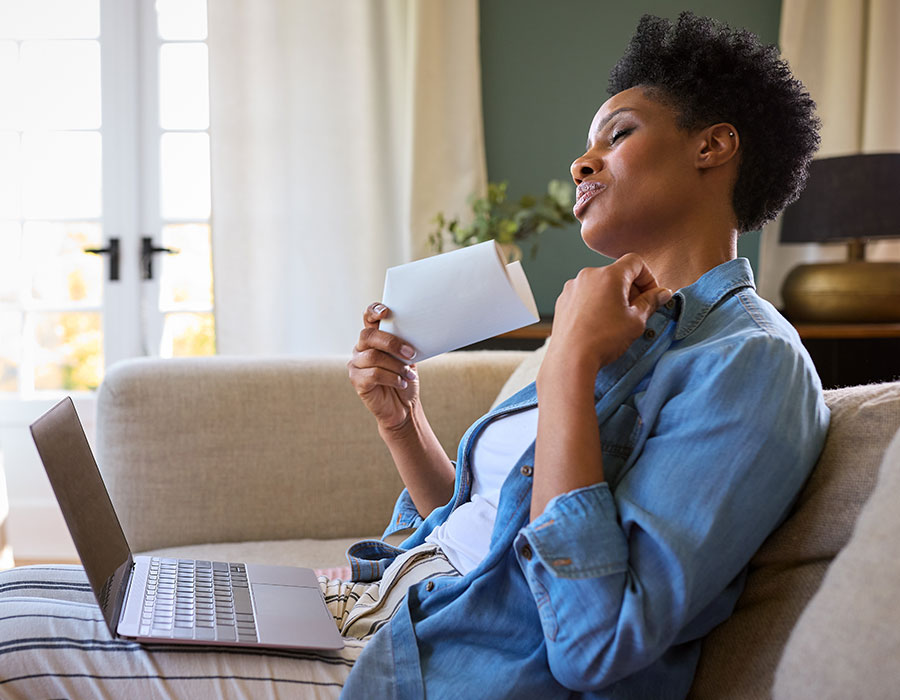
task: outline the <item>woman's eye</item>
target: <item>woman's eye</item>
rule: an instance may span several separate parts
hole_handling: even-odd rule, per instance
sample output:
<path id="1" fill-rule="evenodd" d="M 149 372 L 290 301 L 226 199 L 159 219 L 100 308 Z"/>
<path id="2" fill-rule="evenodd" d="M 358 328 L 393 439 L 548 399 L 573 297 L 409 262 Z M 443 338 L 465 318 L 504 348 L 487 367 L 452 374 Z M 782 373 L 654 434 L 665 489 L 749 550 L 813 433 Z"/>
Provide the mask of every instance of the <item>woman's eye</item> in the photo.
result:
<path id="1" fill-rule="evenodd" d="M 616 143 L 620 138 L 629 134 L 634 129 L 630 128 L 625 128 L 614 131 L 610 138 L 610 144 Z"/>

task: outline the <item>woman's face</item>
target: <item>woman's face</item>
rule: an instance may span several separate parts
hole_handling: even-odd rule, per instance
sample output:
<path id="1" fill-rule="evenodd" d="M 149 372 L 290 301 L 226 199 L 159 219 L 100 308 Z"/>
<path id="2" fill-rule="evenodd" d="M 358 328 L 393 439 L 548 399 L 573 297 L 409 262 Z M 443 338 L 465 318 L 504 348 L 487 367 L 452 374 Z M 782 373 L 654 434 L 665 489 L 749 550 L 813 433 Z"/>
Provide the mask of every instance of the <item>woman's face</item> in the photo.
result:
<path id="1" fill-rule="evenodd" d="M 641 87 L 634 87 L 612 96 L 597 112 L 590 127 L 586 153 L 572 163 L 571 171 L 577 190 L 574 214 L 581 223 L 582 238 L 591 249 L 616 259 L 627 252 L 645 253 L 673 235 L 698 203 L 698 171 L 694 163 L 697 136 L 677 126 L 675 110 L 650 97 Z"/>

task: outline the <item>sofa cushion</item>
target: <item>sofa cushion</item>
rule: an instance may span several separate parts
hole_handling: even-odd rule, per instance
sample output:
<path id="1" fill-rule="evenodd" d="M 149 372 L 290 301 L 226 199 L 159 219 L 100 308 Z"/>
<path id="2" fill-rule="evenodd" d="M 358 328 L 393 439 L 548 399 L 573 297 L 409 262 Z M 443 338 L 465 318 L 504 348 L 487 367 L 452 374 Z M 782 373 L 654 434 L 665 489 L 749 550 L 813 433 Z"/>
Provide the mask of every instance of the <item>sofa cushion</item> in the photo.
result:
<path id="1" fill-rule="evenodd" d="M 492 409 L 535 380 L 542 361 L 550 342 L 549 336 L 542 346 L 527 355 L 507 379 L 491 406 Z"/>
<path id="2" fill-rule="evenodd" d="M 850 697 L 877 699 L 896 698 L 900 687 L 900 606 L 897 601 L 900 583 L 900 511 L 900 435 L 899 430 L 884 458 L 876 488 L 861 514 L 850 541 L 830 566 L 820 588 L 804 611 L 791 635 L 776 673 L 773 697 L 788 700 L 842 700 Z"/>
<path id="3" fill-rule="evenodd" d="M 312 568 L 338 568 L 347 566 L 346 550 L 352 544 L 362 539 L 376 539 L 377 534 L 370 537 L 360 537 L 329 539 L 304 539 L 257 541 L 196 544 L 156 549 L 144 553 L 163 557 L 188 558 L 288 566 L 300 566 Z M 410 534 L 404 530 L 385 539 L 388 543 L 397 545 Z"/>
<path id="4" fill-rule="evenodd" d="M 332 540 L 301 539 L 197 544 L 157 549 L 145 553 L 164 557 L 187 558 L 262 564 L 281 566 L 302 566 L 312 568 L 335 567 L 347 565 L 345 550 L 360 538 L 341 538 Z"/>
<path id="5" fill-rule="evenodd" d="M 705 638 L 691 698 L 769 698 L 776 667 L 790 632 L 807 603 L 818 588 L 831 561 L 848 541 L 859 512 L 874 487 L 882 458 L 889 442 L 900 426 L 900 383 L 888 383 L 825 391 L 825 399 L 832 411 L 830 428 L 822 455 L 792 514 L 770 537 L 752 560 L 746 586 L 732 616 Z M 842 697 L 867 697 L 863 695 L 846 694 Z M 821 662 L 830 663 L 833 659 L 826 657 Z"/>

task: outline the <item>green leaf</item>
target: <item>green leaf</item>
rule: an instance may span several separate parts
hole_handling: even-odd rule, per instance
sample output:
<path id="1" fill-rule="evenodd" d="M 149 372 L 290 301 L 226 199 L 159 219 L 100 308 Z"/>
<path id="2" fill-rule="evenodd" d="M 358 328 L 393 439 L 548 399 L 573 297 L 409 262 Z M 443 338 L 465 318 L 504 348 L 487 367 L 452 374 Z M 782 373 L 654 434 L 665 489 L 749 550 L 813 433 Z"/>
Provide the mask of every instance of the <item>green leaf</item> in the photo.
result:
<path id="1" fill-rule="evenodd" d="M 508 201 L 508 182 L 488 183 L 485 196 L 481 197 L 472 194 L 468 199 L 472 217 L 466 225 L 461 225 L 458 218 L 448 220 L 440 211 L 433 220 L 436 230 L 430 234 L 429 241 L 436 250 L 442 250 L 444 241 L 448 239 L 461 246 L 493 239 L 503 243 L 512 243 L 543 232 L 550 227 L 561 227 L 575 220 L 571 210 L 574 189 L 571 184 L 561 180 L 553 180 L 548 183 L 547 193 L 537 197 L 526 193 L 517 201 Z M 532 242 L 532 254 L 537 244 Z"/>
<path id="2" fill-rule="evenodd" d="M 562 208 L 569 208 L 573 205 L 574 187 L 572 184 L 561 180 L 551 180 L 548 184 L 548 193 L 553 200 Z"/>

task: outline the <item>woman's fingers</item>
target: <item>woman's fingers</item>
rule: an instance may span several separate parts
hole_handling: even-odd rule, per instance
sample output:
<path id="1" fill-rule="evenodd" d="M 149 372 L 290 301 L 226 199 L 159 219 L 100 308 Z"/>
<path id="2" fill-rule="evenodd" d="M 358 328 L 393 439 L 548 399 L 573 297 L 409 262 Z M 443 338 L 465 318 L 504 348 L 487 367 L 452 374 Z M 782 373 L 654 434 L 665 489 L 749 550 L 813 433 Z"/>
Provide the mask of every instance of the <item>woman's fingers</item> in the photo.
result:
<path id="1" fill-rule="evenodd" d="M 359 339 L 354 351 L 359 352 L 363 351 L 370 347 L 378 349 L 407 361 L 415 358 L 416 352 L 414 348 L 399 338 L 391 334 L 378 330 L 380 321 L 390 316 L 390 310 L 380 302 L 374 302 L 364 311 L 363 320 L 365 327 L 360 334 Z"/>
<path id="2" fill-rule="evenodd" d="M 408 364 L 382 351 L 371 348 L 364 350 L 355 352 L 350 362 L 350 366 L 361 369 L 373 368 L 376 367 L 393 373 L 409 380 L 415 379 L 416 375 L 414 369 Z"/>
<path id="3" fill-rule="evenodd" d="M 672 291 L 663 287 L 654 287 L 645 291 L 631 301 L 632 308 L 636 309 L 640 317 L 644 324 L 657 309 L 671 299 L 673 295 Z"/>
<path id="4" fill-rule="evenodd" d="M 365 394 L 380 386 L 391 388 L 406 389 L 410 380 L 394 372 L 378 367 L 367 367 L 363 368 L 351 367 L 350 373 L 354 386 L 359 394 Z"/>
<path id="5" fill-rule="evenodd" d="M 660 286 L 654 275 L 643 259 L 638 255 L 634 253 L 629 253 L 619 258 L 613 265 L 620 267 L 625 278 L 626 284 L 634 285 L 642 293 Z"/>
<path id="6" fill-rule="evenodd" d="M 417 354 L 414 348 L 395 335 L 379 330 L 375 327 L 370 326 L 363 329 L 360 333 L 358 342 L 354 350 L 359 353 L 372 348 L 387 353 L 405 362 L 413 360 Z"/>
<path id="7" fill-rule="evenodd" d="M 386 306 L 379 302 L 374 302 L 367 307 L 363 314 L 363 321 L 366 328 L 377 328 L 380 321 L 386 318 L 390 315 L 390 311 Z"/>
<path id="8" fill-rule="evenodd" d="M 415 365 L 410 362 L 417 356 L 414 348 L 396 336 L 379 329 L 380 322 L 390 316 L 391 312 L 383 303 L 375 302 L 363 312 L 364 325 L 347 366 L 351 384 L 365 405 L 373 414 L 380 425 L 393 428 L 401 424 L 409 418 L 411 405 L 418 393 L 418 378 Z"/>
<path id="9" fill-rule="evenodd" d="M 395 335 L 379 330 L 378 323 L 390 315 L 390 310 L 378 301 L 370 305 L 363 314 L 365 327 L 361 332 L 348 367 L 351 382 L 359 393 L 366 393 L 379 386 L 403 389 L 407 388 L 409 382 L 417 379 L 414 366 L 410 366 L 410 362 L 415 356 L 415 350 Z"/>

